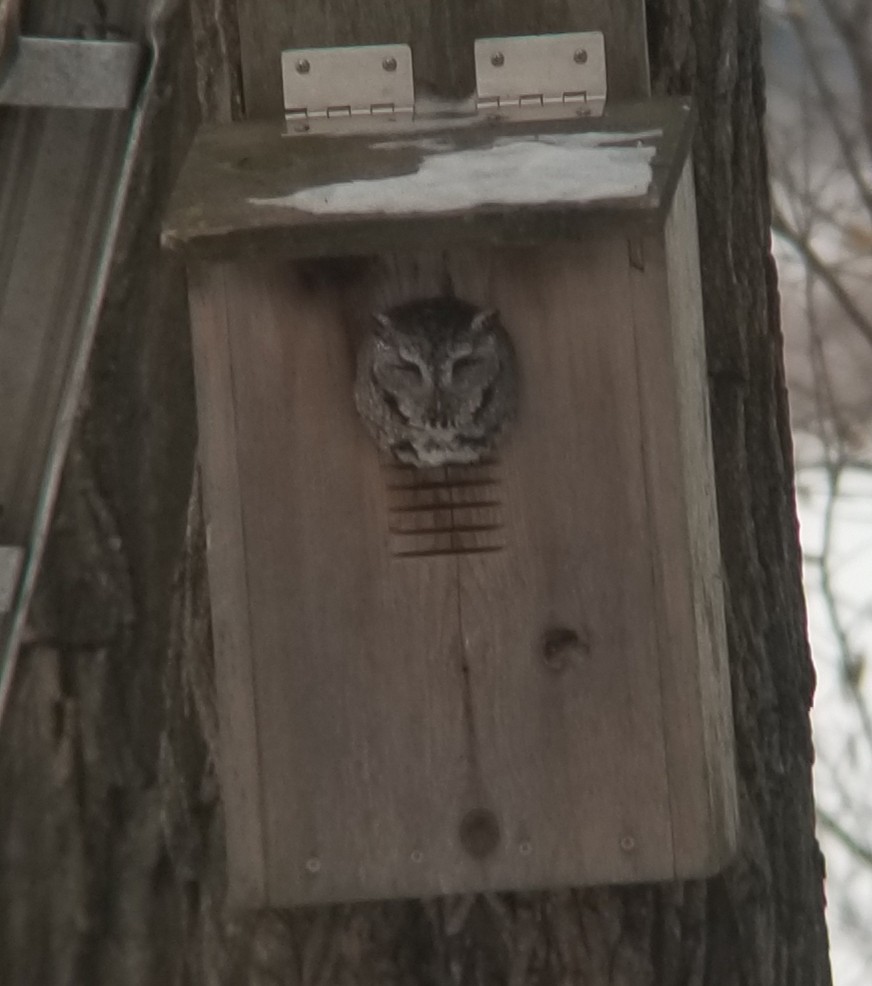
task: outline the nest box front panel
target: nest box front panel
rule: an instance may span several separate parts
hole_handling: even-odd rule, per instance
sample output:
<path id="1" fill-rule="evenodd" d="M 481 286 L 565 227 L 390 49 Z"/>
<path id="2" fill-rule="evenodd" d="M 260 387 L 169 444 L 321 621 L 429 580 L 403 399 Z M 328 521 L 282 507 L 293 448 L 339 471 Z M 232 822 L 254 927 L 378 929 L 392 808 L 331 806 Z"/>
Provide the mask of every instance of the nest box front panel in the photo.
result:
<path id="1" fill-rule="evenodd" d="M 698 352 L 681 369 L 663 238 L 605 231 L 582 242 L 537 249 L 459 248 L 446 254 L 381 256 L 350 264 L 236 261 L 195 265 L 190 282 L 196 353 L 227 814 L 231 893 L 238 902 L 274 905 L 496 889 L 664 879 L 714 868 L 730 839 L 718 762 L 701 697 L 717 626 L 699 628 L 696 582 L 703 567 L 690 550 L 686 453 L 707 438 Z M 516 347 L 521 401 L 511 434 L 493 459 L 477 465 L 419 469 L 390 460 L 370 441 L 352 402 L 355 351 L 372 311 L 439 292 L 449 281 L 458 296 L 498 311 Z"/>

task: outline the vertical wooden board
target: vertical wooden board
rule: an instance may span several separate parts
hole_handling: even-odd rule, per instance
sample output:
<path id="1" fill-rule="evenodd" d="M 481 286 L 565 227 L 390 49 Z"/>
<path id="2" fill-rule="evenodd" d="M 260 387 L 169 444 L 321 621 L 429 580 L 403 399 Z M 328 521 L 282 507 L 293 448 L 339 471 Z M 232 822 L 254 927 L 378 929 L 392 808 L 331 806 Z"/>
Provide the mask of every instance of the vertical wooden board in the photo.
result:
<path id="1" fill-rule="evenodd" d="M 636 335 L 646 476 L 656 559 L 655 577 L 662 602 L 658 622 L 662 670 L 666 737 L 677 876 L 699 876 L 715 871 L 726 859 L 735 841 L 732 734 L 725 735 L 730 713 L 707 398 L 695 222 L 685 201 L 680 216 L 670 218 L 673 229 L 667 236 L 653 235 L 628 241 L 629 281 Z M 687 195 L 687 170 L 680 194 Z"/>
<path id="2" fill-rule="evenodd" d="M 18 38 L 20 23 L 20 0 L 0 0 L 0 82 L 9 60 L 14 54 L 14 49 Z"/>
<path id="3" fill-rule="evenodd" d="M 692 552 L 686 513 L 693 467 L 683 468 L 680 454 L 697 433 L 683 419 L 699 407 L 675 398 L 677 346 L 672 336 L 664 254 L 658 239 L 629 251 L 625 233 L 602 232 L 579 244 L 536 249 L 468 248 L 349 261 L 239 263 L 222 265 L 194 292 L 223 313 L 223 338 L 203 335 L 197 376 L 214 378 L 206 405 L 232 392 L 231 416 L 204 420 L 235 453 L 237 507 L 223 519 L 237 540 L 209 548 L 224 556 L 213 573 L 251 606 L 232 618 L 250 619 L 250 642 L 239 640 L 221 664 L 256 724 L 257 743 L 229 753 L 249 783 L 259 770 L 265 846 L 261 902 L 276 905 L 490 889 L 647 880 L 699 873 L 718 855 L 712 845 L 711 750 L 701 698 L 698 612 L 694 609 Z M 523 380 L 520 417 L 496 464 L 422 472 L 385 462 L 364 432 L 352 402 L 354 343 L 372 310 L 441 291 L 449 281 L 461 297 L 498 308 L 517 346 Z M 550 631 L 575 632 L 565 667 L 551 667 L 542 649 Z M 491 822 L 497 825 L 496 846 L 481 857 L 470 851 L 469 827 Z M 199 367 L 219 345 L 230 345 L 231 368 L 218 372 Z M 253 817 L 250 795 L 236 803 L 245 827 Z"/>
<path id="4" fill-rule="evenodd" d="M 251 615 L 267 851 L 268 902 L 274 904 L 417 895 L 468 886 L 453 843 L 457 796 L 466 783 L 467 760 L 462 717 L 455 561 L 451 558 L 420 559 L 413 565 L 390 556 L 386 486 L 396 480 L 396 471 L 383 468 L 358 419 L 352 403 L 352 352 L 337 292 L 314 285 L 290 264 L 238 265 L 227 293 L 237 410 L 238 444 Z"/>
<path id="5" fill-rule="evenodd" d="M 474 300 L 497 307 L 515 341 L 522 374 L 522 404 L 516 429 L 501 459 L 506 510 L 505 550 L 501 555 L 464 557 L 461 566 L 461 621 L 467 648 L 481 771 L 505 838 L 487 873 L 493 885 L 542 886 L 671 878 L 674 871 L 656 629 L 657 607 L 643 470 L 632 318 L 626 288 L 626 250 L 621 236 L 604 232 L 580 244 L 534 250 L 494 252 L 486 282 L 477 279 L 473 257 L 456 258 L 457 281 Z M 566 650 L 564 668 L 546 660 L 543 641 L 559 630 L 577 633 L 579 644 Z"/>
<path id="6" fill-rule="evenodd" d="M 545 9 L 525 1 L 468 4 L 467 0 L 400 0 L 362 7 L 358 0 L 240 0 L 238 7 L 245 109 L 247 118 L 279 117 L 283 113 L 280 56 L 284 48 L 398 42 L 411 43 L 418 89 L 439 81 L 441 94 L 459 97 L 474 91 L 473 40 L 481 37 L 600 30 L 605 34 L 610 99 L 619 99 L 649 95 L 649 81 L 644 0 L 564 0 Z"/>
<path id="7" fill-rule="evenodd" d="M 227 297 L 234 285 L 232 264 L 192 265 L 187 273 L 196 379 L 199 432 L 199 454 L 201 462 L 218 704 L 221 734 L 220 764 L 228 853 L 229 902 L 239 906 L 262 906 L 267 898 L 261 786 L 261 765 L 258 735 L 259 712 L 256 702 L 248 595 L 249 583 L 242 520 L 242 493 L 237 458 L 236 391 L 230 359 L 230 335 L 235 326 L 229 324 Z"/>
<path id="8" fill-rule="evenodd" d="M 692 161 L 686 162 L 664 230 L 677 397 L 694 591 L 693 602 L 700 667 L 700 690 L 710 811 L 715 823 L 712 830 L 712 869 L 719 866 L 736 851 L 738 816 L 734 755 L 734 738 L 716 492 L 713 466 L 705 349 L 703 306 L 700 277 L 696 207 Z"/>

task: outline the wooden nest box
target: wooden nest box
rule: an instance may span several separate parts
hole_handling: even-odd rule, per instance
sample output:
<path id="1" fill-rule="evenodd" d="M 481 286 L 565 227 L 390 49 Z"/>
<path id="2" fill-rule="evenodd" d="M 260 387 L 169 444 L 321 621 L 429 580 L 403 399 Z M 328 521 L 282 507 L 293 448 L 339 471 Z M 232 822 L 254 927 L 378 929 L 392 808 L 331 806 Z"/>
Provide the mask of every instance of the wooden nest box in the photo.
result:
<path id="1" fill-rule="evenodd" d="M 164 243 L 183 252 L 188 270 L 206 514 L 231 900 L 257 906 L 699 877 L 719 869 L 734 848 L 736 825 L 732 728 L 708 409 L 688 104 L 673 98 L 609 107 L 601 118 L 504 120 L 288 137 L 277 123 L 235 124 L 201 131 L 181 175 L 164 229 Z M 496 309 L 515 347 L 520 385 L 517 419 L 495 456 L 475 465 L 420 470 L 392 460 L 373 443 L 354 406 L 355 354 L 375 311 L 448 292 L 481 308 Z"/>

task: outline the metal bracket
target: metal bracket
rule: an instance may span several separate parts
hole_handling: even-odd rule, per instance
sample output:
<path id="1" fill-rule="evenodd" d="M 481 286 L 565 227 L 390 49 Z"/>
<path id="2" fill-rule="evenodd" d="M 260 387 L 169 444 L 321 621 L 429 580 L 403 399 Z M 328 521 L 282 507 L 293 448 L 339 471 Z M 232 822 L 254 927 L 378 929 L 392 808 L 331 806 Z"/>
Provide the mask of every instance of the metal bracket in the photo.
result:
<path id="1" fill-rule="evenodd" d="M 284 50 L 281 57 L 285 113 L 292 132 L 345 132 L 368 128 L 367 124 L 374 123 L 376 127 L 399 120 L 410 121 L 414 112 L 414 90 L 411 49 L 405 44 L 378 45 Z"/>
<path id="2" fill-rule="evenodd" d="M 496 113 L 501 117 L 526 119 L 532 116 L 552 115 L 560 110 L 586 116 L 599 116 L 603 113 L 607 92 L 604 40 L 602 32 L 577 32 L 551 35 L 476 39 L 474 47 L 477 90 L 476 102 L 479 112 Z"/>
<path id="3" fill-rule="evenodd" d="M 11 63 L 0 85 L 0 105 L 31 107 L 102 110 L 127 109 L 133 104 L 137 91 L 144 50 L 142 44 L 126 41 L 60 39 L 22 36 L 18 39 Z"/>

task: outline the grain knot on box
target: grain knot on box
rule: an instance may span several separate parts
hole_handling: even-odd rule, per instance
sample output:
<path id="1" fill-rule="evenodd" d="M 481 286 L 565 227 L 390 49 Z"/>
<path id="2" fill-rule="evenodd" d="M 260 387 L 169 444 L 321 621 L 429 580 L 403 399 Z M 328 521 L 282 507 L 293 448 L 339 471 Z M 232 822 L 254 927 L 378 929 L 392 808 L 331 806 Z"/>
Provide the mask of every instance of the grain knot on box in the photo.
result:
<path id="1" fill-rule="evenodd" d="M 610 106 L 602 119 L 465 127 L 389 139 L 375 135 L 282 139 L 279 125 L 249 124 L 206 130 L 197 137 L 176 190 L 163 238 L 187 257 L 204 484 L 231 898 L 255 906 L 698 877 L 721 867 L 736 843 L 736 801 L 717 520 L 713 482 L 690 141 L 693 114 L 682 99 Z M 518 413 L 497 462 L 429 471 L 384 462 L 357 412 L 353 395 L 357 352 L 373 314 L 447 291 L 479 310 L 496 310 L 514 346 L 520 383 Z"/>
<path id="2" fill-rule="evenodd" d="M 389 515 L 390 552 L 397 558 L 423 558 L 442 555 L 486 554 L 499 551 L 504 547 L 505 537 L 498 463 L 494 461 L 473 466 L 454 466 L 423 470 L 395 463 L 384 464 Z"/>

